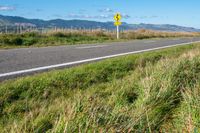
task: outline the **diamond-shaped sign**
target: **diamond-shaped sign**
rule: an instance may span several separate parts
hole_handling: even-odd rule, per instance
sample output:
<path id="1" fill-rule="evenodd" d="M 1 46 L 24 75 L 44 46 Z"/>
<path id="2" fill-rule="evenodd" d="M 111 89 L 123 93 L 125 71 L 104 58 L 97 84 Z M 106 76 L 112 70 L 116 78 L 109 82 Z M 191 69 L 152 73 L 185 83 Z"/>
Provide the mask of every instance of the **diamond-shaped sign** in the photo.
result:
<path id="1" fill-rule="evenodd" d="M 120 21 L 121 19 L 121 15 L 122 14 L 118 13 L 114 16 L 114 18 L 116 21 Z"/>

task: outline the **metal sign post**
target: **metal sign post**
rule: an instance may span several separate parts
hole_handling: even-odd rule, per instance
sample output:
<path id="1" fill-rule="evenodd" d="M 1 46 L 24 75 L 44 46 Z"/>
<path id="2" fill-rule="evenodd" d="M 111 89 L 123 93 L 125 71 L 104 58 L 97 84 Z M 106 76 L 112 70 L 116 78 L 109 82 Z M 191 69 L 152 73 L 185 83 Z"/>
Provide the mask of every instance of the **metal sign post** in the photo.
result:
<path id="1" fill-rule="evenodd" d="M 119 39 L 119 25 L 117 25 L 117 39 Z"/>
<path id="2" fill-rule="evenodd" d="M 119 26 L 123 23 L 120 22 L 121 18 L 121 17 L 120 13 L 117 13 L 114 17 L 115 22 L 114 25 L 116 26 L 117 30 L 117 39 L 119 39 Z"/>

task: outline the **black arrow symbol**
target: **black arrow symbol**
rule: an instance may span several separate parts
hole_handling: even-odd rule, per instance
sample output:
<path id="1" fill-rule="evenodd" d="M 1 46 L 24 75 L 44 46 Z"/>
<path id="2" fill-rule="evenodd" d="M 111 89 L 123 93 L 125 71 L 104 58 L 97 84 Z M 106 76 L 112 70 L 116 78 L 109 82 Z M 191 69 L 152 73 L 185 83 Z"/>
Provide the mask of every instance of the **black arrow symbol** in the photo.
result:
<path id="1" fill-rule="evenodd" d="M 117 21 L 119 21 L 119 15 L 118 13 L 116 17 Z"/>

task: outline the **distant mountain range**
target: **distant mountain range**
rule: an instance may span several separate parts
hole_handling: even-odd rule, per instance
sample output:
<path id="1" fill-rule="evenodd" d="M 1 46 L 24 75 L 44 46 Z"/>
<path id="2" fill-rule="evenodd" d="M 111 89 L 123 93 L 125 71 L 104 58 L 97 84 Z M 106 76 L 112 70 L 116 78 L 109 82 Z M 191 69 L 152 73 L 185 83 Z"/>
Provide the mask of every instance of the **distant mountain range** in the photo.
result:
<path id="1" fill-rule="evenodd" d="M 115 29 L 113 22 L 102 22 L 83 20 L 65 20 L 61 19 L 49 20 L 33 19 L 29 19 L 21 17 L 15 16 L 6 16 L 0 15 L 0 30 L 1 32 L 6 29 L 4 28 L 6 27 L 11 30 L 13 29 L 11 28 L 15 28 L 18 26 L 22 26 L 26 28 L 30 27 L 45 28 L 55 28 L 53 27 L 62 28 L 73 28 L 96 29 L 100 28 L 103 29 L 107 29 L 111 30 Z M 178 31 L 193 32 L 200 32 L 200 29 L 198 29 L 190 27 L 186 27 L 174 25 L 165 24 L 161 25 L 153 24 L 143 24 L 145 23 L 138 24 L 134 24 L 122 23 L 121 29 L 128 30 L 147 29 L 151 30 L 168 31 L 175 31 L 180 32 Z"/>

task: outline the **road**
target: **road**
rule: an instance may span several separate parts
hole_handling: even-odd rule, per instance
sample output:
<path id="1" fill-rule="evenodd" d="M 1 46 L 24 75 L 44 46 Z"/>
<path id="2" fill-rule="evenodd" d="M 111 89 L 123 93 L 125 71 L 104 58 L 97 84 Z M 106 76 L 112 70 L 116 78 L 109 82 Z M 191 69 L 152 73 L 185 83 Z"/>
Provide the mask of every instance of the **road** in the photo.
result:
<path id="1" fill-rule="evenodd" d="M 200 42 L 200 38 L 174 38 L 172 39 L 162 39 L 142 40 L 138 40 L 126 42 L 120 42 L 89 45 L 83 44 L 85 45 L 62 46 L 51 47 L 41 48 L 26 48 L 16 49 L 4 50 L 0 50 L 0 80 L 3 80 L 17 77 L 45 71 L 54 69 L 70 67 L 81 64 L 86 63 L 92 62 L 114 57 L 120 56 L 137 53 L 149 51 L 175 46 L 181 45 L 185 45 L 191 42 Z"/>

